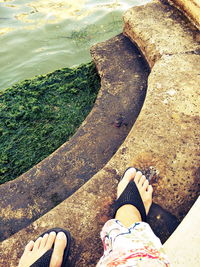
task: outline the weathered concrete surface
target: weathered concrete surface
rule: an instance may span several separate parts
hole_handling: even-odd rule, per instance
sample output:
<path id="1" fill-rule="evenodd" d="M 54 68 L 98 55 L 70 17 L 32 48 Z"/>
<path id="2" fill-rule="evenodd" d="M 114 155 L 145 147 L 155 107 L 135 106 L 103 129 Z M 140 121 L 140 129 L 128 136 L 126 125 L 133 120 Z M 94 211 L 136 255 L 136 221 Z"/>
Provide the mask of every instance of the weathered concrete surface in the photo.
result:
<path id="1" fill-rule="evenodd" d="M 180 11 L 184 12 L 184 13 L 191 21 L 192 22 L 200 29 L 200 1 L 198 0 L 168 0 L 169 3 L 175 5 Z"/>
<path id="2" fill-rule="evenodd" d="M 156 0 L 146 5 L 132 8 L 125 13 L 124 18 L 124 34 L 128 36 L 141 50 L 152 67 L 152 70 L 148 80 L 148 87 L 147 96 L 143 107 L 139 117 L 134 125 L 130 135 L 135 128 L 134 143 L 129 144 L 130 148 L 134 147 L 138 152 L 133 160 L 134 166 L 140 164 L 154 167 L 159 165 L 157 178 L 158 182 L 156 186 L 160 193 L 155 196 L 155 201 L 161 204 L 174 213 L 180 218 L 186 213 L 196 197 L 199 189 L 199 179 L 200 173 L 198 160 L 200 155 L 199 150 L 199 133 L 200 128 L 199 119 L 200 112 L 199 108 L 200 66 L 200 43 L 194 38 L 196 31 L 190 21 L 181 14 L 177 9 L 162 1 Z M 125 153 L 130 153 L 128 149 Z M 174 203 L 171 202 L 172 197 Z"/>
<path id="3" fill-rule="evenodd" d="M 199 32 L 181 12 L 176 9 L 168 4 L 162 4 L 160 1 L 156 0 L 144 6 L 140 6 L 129 9 L 124 15 L 124 20 L 125 24 L 124 29 L 124 34 L 129 37 L 132 41 L 136 43 L 144 55 L 148 62 L 152 68 L 156 61 L 164 55 L 169 54 L 167 55 L 175 54 L 180 53 L 178 54 L 194 51 L 199 49 L 199 43 L 195 39 Z"/>
<path id="4" fill-rule="evenodd" d="M 76 133 L 71 139 L 43 161 L 15 180 L 0 186 L 0 240 L 2 240 L 26 226 L 51 209 L 65 199 L 74 192 L 99 170 L 110 159 L 129 132 L 140 111 L 146 93 L 147 79 L 149 72 L 147 64 L 145 63 L 136 47 L 124 35 L 120 35 L 104 43 L 99 44 L 92 48 L 92 54 L 101 78 L 101 88 L 93 109 Z"/>
<path id="5" fill-rule="evenodd" d="M 154 187 L 154 201 L 176 214 L 180 219 L 184 217 L 198 196 L 200 172 L 199 164 L 200 160 L 199 145 L 200 139 L 199 135 L 200 129 L 200 100 L 199 96 L 200 78 L 200 54 L 198 56 L 199 44 L 192 40 L 193 31 L 186 29 L 179 31 L 185 24 L 179 21 L 179 11 L 172 11 L 171 6 L 168 11 L 157 0 L 153 4 L 135 8 L 138 14 L 135 18 L 135 25 L 132 29 L 138 46 L 142 45 L 146 52 L 146 56 L 150 59 L 154 59 L 150 76 L 149 75 L 147 93 L 143 107 L 136 122 L 121 147 L 104 168 L 95 175 L 73 195 L 25 229 L 17 233 L 2 243 L 0 249 L 5 252 L 1 257 L 1 266 L 15 266 L 26 242 L 49 227 L 60 226 L 70 229 L 75 239 L 76 244 L 72 247 L 72 264 L 79 267 L 94 266 L 101 254 L 102 249 L 99 237 L 99 232 L 103 223 L 110 217 L 111 211 L 110 207 L 115 195 L 117 180 L 127 166 L 131 164 L 151 174 Z M 166 47 L 170 47 L 172 43 L 177 44 L 176 39 L 184 32 L 188 34 L 189 46 L 182 46 L 182 50 L 174 49 L 171 54 L 159 52 L 166 51 Z M 177 14 L 177 20 L 170 24 L 163 23 L 161 19 L 157 21 L 157 16 L 162 10 L 163 21 L 168 14 Z M 150 36 L 149 32 L 156 35 L 156 39 L 152 34 L 152 40 L 157 40 L 153 49 L 148 49 Z M 173 35 L 168 35 L 164 43 L 162 41 L 166 32 L 166 26 L 169 32 L 175 27 L 178 31 Z M 157 32 L 153 31 L 154 26 L 160 23 L 161 28 L 157 27 Z M 144 31 L 140 36 L 139 24 Z M 159 221 L 159 215 L 155 220 Z"/>
<path id="6" fill-rule="evenodd" d="M 0 246 L 0 266 L 8 267 L 17 266 L 18 259 L 21 255 L 24 246 L 30 238 L 34 239 L 42 231 L 55 225 L 69 229 L 75 241 L 72 245 L 72 266 L 77 266 L 81 267 L 90 266 L 95 266 L 95 264 L 101 254 L 102 250 L 101 242 L 99 236 L 99 232 L 103 224 L 109 217 L 109 206 L 114 196 L 117 183 L 117 180 L 112 177 L 116 177 L 115 170 L 102 170 L 85 184 L 71 196 L 49 212 L 26 228 L 20 231 L 8 239 L 2 242 Z"/>
<path id="7" fill-rule="evenodd" d="M 155 181 L 156 179 L 154 200 L 162 206 L 176 215 L 181 218 L 185 215 L 195 200 L 199 192 L 199 185 L 200 172 L 199 165 L 200 155 L 199 151 L 200 111 L 199 107 L 200 103 L 199 93 L 200 79 L 200 55 L 186 55 L 181 55 L 163 56 L 154 66 L 148 80 L 148 87 L 147 96 L 143 108 L 127 139 L 127 149 L 123 151 L 123 146 L 116 155 L 120 155 L 120 160 L 122 160 L 121 151 L 126 159 L 132 160 L 133 165 L 145 169 L 152 168 L 156 170 Z"/>
<path id="8" fill-rule="evenodd" d="M 179 226 L 173 234 L 167 241 L 164 245 L 165 252 L 166 252 L 170 259 L 170 260 L 174 267 L 190 267 L 188 266 L 196 267 L 200 267 L 200 234 L 199 230 L 200 222 L 200 197 L 199 197 Z"/>

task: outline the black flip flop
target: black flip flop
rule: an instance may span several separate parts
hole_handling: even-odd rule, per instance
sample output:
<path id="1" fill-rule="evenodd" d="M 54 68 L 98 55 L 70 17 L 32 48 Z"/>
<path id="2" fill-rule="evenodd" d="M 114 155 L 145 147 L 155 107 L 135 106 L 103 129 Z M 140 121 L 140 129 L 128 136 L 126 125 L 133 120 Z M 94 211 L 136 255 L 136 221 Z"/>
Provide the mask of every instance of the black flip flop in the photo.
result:
<path id="1" fill-rule="evenodd" d="M 59 232 L 64 232 L 67 238 L 67 245 L 64 251 L 63 259 L 61 267 L 65 267 L 69 266 L 68 263 L 68 258 L 70 249 L 71 237 L 70 232 L 64 229 L 60 228 L 53 228 L 48 230 L 41 235 L 39 236 L 43 237 L 47 232 L 48 234 L 53 231 L 57 233 L 56 234 Z M 50 262 L 53 251 L 53 246 L 51 249 L 46 252 L 46 253 L 30 266 L 31 267 L 49 267 Z"/>
<path id="2" fill-rule="evenodd" d="M 141 197 L 137 187 L 134 181 L 132 181 L 134 180 L 130 181 L 120 196 L 115 202 L 114 205 L 114 217 L 115 217 L 117 210 L 122 206 L 126 204 L 130 204 L 136 207 L 140 213 L 142 219 L 145 223 L 147 218 L 145 208 Z M 130 167 L 126 169 L 121 179 L 123 179 L 123 178 L 125 174 L 128 169 L 133 168 L 131 167 Z M 137 172 L 139 170 L 135 168 Z"/>

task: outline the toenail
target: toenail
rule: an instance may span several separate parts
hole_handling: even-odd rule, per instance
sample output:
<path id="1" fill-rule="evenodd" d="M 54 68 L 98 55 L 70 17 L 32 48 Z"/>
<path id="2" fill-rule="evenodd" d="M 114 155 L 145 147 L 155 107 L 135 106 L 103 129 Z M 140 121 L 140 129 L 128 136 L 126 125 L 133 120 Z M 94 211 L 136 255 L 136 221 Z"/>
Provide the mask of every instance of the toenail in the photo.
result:
<path id="1" fill-rule="evenodd" d="M 48 233 L 47 233 L 41 237 L 43 237 L 43 238 L 48 236 Z"/>
<path id="2" fill-rule="evenodd" d="M 132 167 L 128 169 L 127 172 L 131 172 L 132 173 L 136 171 L 134 167 L 133 169 Z"/>
<path id="3" fill-rule="evenodd" d="M 64 233 L 63 232 L 59 232 L 57 235 L 57 238 L 60 239 L 66 239 L 66 237 Z"/>
<path id="4" fill-rule="evenodd" d="M 50 231 L 50 235 L 56 235 L 56 232 L 52 231 L 51 233 Z"/>

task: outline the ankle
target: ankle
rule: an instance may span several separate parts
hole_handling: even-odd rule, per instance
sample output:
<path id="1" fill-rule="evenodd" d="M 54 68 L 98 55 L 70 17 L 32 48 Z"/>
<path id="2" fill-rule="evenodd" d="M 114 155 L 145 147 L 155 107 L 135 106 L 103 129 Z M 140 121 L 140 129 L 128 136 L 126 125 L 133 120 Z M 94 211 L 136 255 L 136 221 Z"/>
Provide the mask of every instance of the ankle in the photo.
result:
<path id="1" fill-rule="evenodd" d="M 124 205 L 118 209 L 116 214 L 115 219 L 119 220 L 125 227 L 129 227 L 130 226 L 134 223 L 136 222 L 140 222 L 141 221 L 141 217 L 140 213 L 136 207 L 130 204 L 125 204 L 127 205 Z"/>

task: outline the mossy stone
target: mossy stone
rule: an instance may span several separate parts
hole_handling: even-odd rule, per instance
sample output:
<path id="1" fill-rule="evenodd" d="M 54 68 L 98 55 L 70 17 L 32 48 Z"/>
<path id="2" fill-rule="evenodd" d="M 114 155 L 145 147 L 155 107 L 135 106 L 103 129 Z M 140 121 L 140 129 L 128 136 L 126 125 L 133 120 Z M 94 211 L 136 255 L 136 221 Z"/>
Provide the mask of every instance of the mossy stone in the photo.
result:
<path id="1" fill-rule="evenodd" d="M 25 80 L 16 84 L 10 88 L 1 93 L 0 98 L 0 184 L 14 179 L 32 167 L 50 154 L 70 138 L 75 132 L 90 111 L 93 105 L 100 87 L 100 80 L 95 67 L 94 63 L 90 62 L 79 66 L 75 68 L 65 68 L 57 70 L 49 74 L 38 76 L 32 79 Z"/>

